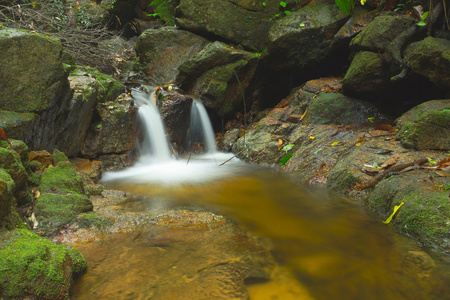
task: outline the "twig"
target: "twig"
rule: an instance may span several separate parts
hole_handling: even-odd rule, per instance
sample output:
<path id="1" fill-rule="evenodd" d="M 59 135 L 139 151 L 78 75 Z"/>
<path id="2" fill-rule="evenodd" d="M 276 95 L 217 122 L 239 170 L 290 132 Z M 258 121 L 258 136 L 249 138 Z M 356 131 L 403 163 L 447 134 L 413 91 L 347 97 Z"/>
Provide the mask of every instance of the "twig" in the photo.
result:
<path id="1" fill-rule="evenodd" d="M 237 153 L 227 160 L 220 164 L 218 165 L 221 166 L 225 164 L 230 161 L 245 150 L 245 148 L 243 149 Z"/>

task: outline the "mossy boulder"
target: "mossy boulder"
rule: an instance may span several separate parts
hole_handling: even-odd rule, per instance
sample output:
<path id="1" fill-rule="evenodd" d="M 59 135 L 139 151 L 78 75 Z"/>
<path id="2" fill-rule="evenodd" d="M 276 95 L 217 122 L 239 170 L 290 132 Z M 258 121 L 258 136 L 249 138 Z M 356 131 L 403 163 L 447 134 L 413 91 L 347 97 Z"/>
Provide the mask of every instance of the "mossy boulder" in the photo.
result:
<path id="1" fill-rule="evenodd" d="M 34 113 L 24 112 L 22 113 L 10 111 L 0 110 L 0 127 L 5 131 L 8 136 L 17 138 L 22 136 L 24 132 L 28 131 L 32 131 L 39 118 L 39 115 Z"/>
<path id="2" fill-rule="evenodd" d="M 56 245 L 49 241 L 40 237 L 33 232 L 23 229 L 15 229 L 17 230 L 4 232 L 0 236 L 2 241 L 0 244 L 0 297 L 7 299 L 22 299 L 26 298 L 39 299 L 60 299 L 69 297 L 69 291 L 73 282 L 73 276 L 82 272 L 86 269 L 86 262 L 82 256 L 77 254 L 74 250 L 68 250 L 64 245 Z"/>
<path id="3" fill-rule="evenodd" d="M 445 150 L 450 150 L 450 100 L 433 100 L 421 104 L 413 108 L 396 120 L 398 129 L 397 139 L 401 141 L 402 145 L 408 148 L 414 148 L 420 150 L 428 149 Z"/>
<path id="4" fill-rule="evenodd" d="M 135 47 L 138 58 L 139 57 L 140 63 L 144 65 L 144 70 L 148 76 L 150 84 L 161 85 L 166 84 L 175 79 L 178 73 L 178 67 L 186 60 L 190 58 L 201 50 L 208 42 L 206 39 L 188 31 L 168 27 L 164 27 L 159 29 L 149 29 L 145 31 L 140 35 Z"/>
<path id="5" fill-rule="evenodd" d="M 36 230 L 39 234 L 50 235 L 57 232 L 62 228 L 67 225 L 75 222 L 79 214 L 91 211 L 93 210 L 93 205 L 91 201 L 87 196 L 73 193 L 64 195 L 46 193 L 39 196 L 35 209 L 35 213 L 39 224 Z"/>
<path id="6" fill-rule="evenodd" d="M 13 180 L 6 170 L 0 167 L 0 227 L 4 226 L 6 216 L 7 218 L 11 212 L 11 207 L 14 202 L 14 198 L 13 194 L 15 190 L 15 185 Z"/>
<path id="7" fill-rule="evenodd" d="M 310 72 L 312 68 L 323 64 L 329 60 L 333 49 L 332 45 L 334 36 L 345 23 L 349 17 L 341 12 L 333 1 L 325 0 L 318 0 L 311 3 L 304 7 L 292 12 L 288 15 L 275 23 L 270 29 L 268 37 L 269 43 L 268 48 L 268 52 L 271 62 L 271 67 L 277 70 L 300 68 Z"/>
<path id="8" fill-rule="evenodd" d="M 82 177 L 77 174 L 75 168 L 68 162 L 61 162 L 55 167 L 50 167 L 44 170 L 42 174 L 41 181 L 39 188 L 41 194 L 47 193 L 51 193 L 63 195 L 71 193 L 84 194 L 84 183 Z"/>
<path id="9" fill-rule="evenodd" d="M 67 156 L 62 152 L 57 149 L 55 149 L 52 154 L 51 157 L 53 164 L 57 165 L 61 162 L 68 162 L 69 160 Z"/>
<path id="10" fill-rule="evenodd" d="M 291 0 L 283 1 L 287 4 L 286 8 L 281 7 L 277 1 L 266 1 L 264 5 L 263 2 L 244 0 L 235 1 L 217 0 L 181 0 L 176 8 L 175 17 L 175 21 L 177 25 L 190 31 L 209 36 L 217 36 L 230 42 L 240 44 L 249 49 L 256 49 L 261 50 L 267 46 L 267 36 L 269 29 L 274 23 L 276 19 L 284 16 L 284 10 L 295 10 L 308 1 L 299 1 Z"/>
<path id="11" fill-rule="evenodd" d="M 176 80 L 179 85 L 190 94 L 199 95 L 205 106 L 211 108 L 220 116 L 228 116 L 236 111 L 238 107 L 242 104 L 243 95 L 254 75 L 259 61 L 258 57 L 249 52 L 235 49 L 221 42 L 216 41 L 207 45 L 200 52 L 184 62 L 179 67 L 180 73 Z"/>
<path id="12" fill-rule="evenodd" d="M 438 86 L 450 90 L 450 40 L 442 39 L 432 37 L 428 37 L 420 41 L 408 45 L 404 52 L 405 59 L 412 71 L 426 77 Z"/>
<path id="13" fill-rule="evenodd" d="M 128 152 L 134 150 L 137 140 L 137 129 L 135 125 L 135 118 L 136 108 L 133 104 L 133 100 L 130 95 L 123 93 L 114 101 L 108 101 L 97 104 L 96 109 L 97 120 L 91 124 L 88 130 L 82 150 L 82 154 L 88 157 L 97 157 L 103 154 L 111 154 Z"/>
<path id="14" fill-rule="evenodd" d="M 387 90 L 392 86 L 390 79 L 395 73 L 396 75 L 397 68 L 385 58 L 382 54 L 368 51 L 359 51 L 354 57 L 343 79 L 343 88 L 345 93 L 362 96 L 374 94 L 378 94 Z"/>
<path id="15" fill-rule="evenodd" d="M 19 154 L 15 151 L 11 149 L 0 147 L 0 167 L 4 169 L 11 177 L 15 184 L 15 188 L 13 193 L 18 205 L 27 204 L 31 202 L 31 196 L 28 190 L 28 174 L 26 170 L 22 164 Z"/>
<path id="16" fill-rule="evenodd" d="M 55 38 L 22 30 L 8 28 L 4 28 L 0 33 L 0 48 L 2 49 L 0 57 L 0 100 L 0 109 L 10 111 L 20 112 L 39 113 L 49 108 L 61 99 L 65 91 L 68 91 L 67 74 L 63 67 L 63 48 L 59 40 Z"/>
<path id="17" fill-rule="evenodd" d="M 409 27 L 415 22 L 414 18 L 407 15 L 399 15 L 395 13 L 390 14 L 385 14 L 377 17 L 360 33 L 351 41 L 350 46 L 353 50 L 361 51 L 374 51 L 372 52 L 384 51 L 394 38 L 395 38 L 403 31 Z"/>
<path id="18" fill-rule="evenodd" d="M 397 231 L 414 238 L 426 246 L 438 251 L 446 251 L 450 246 L 450 191 L 446 191 L 442 188 L 448 184 L 448 178 L 436 176 L 433 180 L 424 180 L 423 170 L 410 174 L 398 175 L 383 181 L 377 184 L 366 201 L 370 210 L 385 220 L 392 212 L 394 207 L 404 202 L 395 218 L 391 223 Z"/>

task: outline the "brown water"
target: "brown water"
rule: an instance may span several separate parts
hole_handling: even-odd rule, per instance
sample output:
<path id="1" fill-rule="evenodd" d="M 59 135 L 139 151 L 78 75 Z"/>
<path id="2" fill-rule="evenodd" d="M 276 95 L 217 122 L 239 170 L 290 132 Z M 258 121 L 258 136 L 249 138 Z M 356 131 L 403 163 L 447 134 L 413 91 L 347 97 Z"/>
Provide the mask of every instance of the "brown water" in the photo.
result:
<path id="1" fill-rule="evenodd" d="M 394 234 L 388 226 L 368 216 L 360 206 L 346 200 L 327 197 L 319 191 L 308 191 L 294 182 L 291 178 L 267 169 L 254 169 L 207 184 L 167 186 L 146 184 L 116 183 L 113 187 L 127 192 L 128 198 L 115 207 L 121 213 L 136 217 L 138 226 L 133 229 L 110 235 L 99 241 L 77 246 L 89 262 L 89 271 L 76 283 L 73 293 L 74 299 L 246 299 L 363 299 L 450 299 L 448 264 L 434 259 L 411 240 Z M 217 251 L 216 244 L 227 249 L 221 236 L 208 238 L 209 228 L 188 239 L 183 231 L 162 239 L 148 236 L 142 224 L 159 213 L 178 208 L 195 211 L 199 210 L 225 216 L 235 221 L 249 236 L 258 237 L 271 248 L 270 252 L 277 264 L 271 268 L 271 279 L 254 282 L 246 282 L 246 291 L 237 292 L 232 278 L 228 275 L 221 277 L 199 275 L 209 262 L 240 260 L 239 252 Z M 208 293 L 207 289 L 218 289 L 213 293 Z M 253 249 L 264 252 L 252 244 Z"/>

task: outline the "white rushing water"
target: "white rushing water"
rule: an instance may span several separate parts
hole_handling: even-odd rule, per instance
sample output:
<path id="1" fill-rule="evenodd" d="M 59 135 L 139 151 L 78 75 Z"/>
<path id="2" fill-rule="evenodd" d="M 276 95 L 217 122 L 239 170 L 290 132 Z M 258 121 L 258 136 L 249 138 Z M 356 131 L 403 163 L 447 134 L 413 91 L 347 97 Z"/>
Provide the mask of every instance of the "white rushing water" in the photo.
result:
<path id="1" fill-rule="evenodd" d="M 103 183 L 124 182 L 142 184 L 151 183 L 167 185 L 186 184 L 196 184 L 208 182 L 236 175 L 237 170 L 244 170 L 244 165 L 238 159 L 234 158 L 232 153 L 222 153 L 217 151 L 213 129 L 206 110 L 201 102 L 196 99 L 193 103 L 191 114 L 191 127 L 201 131 L 207 151 L 207 154 L 193 155 L 186 159 L 176 159 L 172 156 L 163 122 L 157 108 L 153 103 L 154 93 L 147 94 L 133 90 L 132 95 L 139 108 L 138 115 L 144 134 L 142 145 L 142 155 L 132 167 L 116 172 L 106 172 L 101 179 Z"/>

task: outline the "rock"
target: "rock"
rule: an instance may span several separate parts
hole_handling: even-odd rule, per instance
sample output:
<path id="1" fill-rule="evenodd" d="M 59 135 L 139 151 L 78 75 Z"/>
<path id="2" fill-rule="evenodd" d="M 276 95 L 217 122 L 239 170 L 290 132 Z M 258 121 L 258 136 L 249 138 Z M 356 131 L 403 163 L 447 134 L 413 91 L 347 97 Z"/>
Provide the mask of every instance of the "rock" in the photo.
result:
<path id="1" fill-rule="evenodd" d="M 388 90 L 393 86 L 390 80 L 391 76 L 398 74 L 399 68 L 393 64 L 386 60 L 386 56 L 378 53 L 366 51 L 360 51 L 355 56 L 352 61 L 350 66 L 347 71 L 343 80 L 343 88 L 345 93 L 362 96 L 363 96 L 375 93 L 377 95 Z"/>
<path id="2" fill-rule="evenodd" d="M 450 150 L 450 100 L 433 100 L 421 104 L 415 107 L 396 120 L 399 131 L 396 138 L 401 141 L 401 142 L 404 147 L 413 148 L 420 150 L 428 149 L 443 150 Z"/>
<path id="3" fill-rule="evenodd" d="M 396 14 L 392 14 L 382 15 L 377 17 L 360 33 L 351 41 L 350 46 L 353 50 L 362 51 L 371 51 L 375 52 L 384 51 L 394 38 L 395 38 L 403 31 L 412 25 L 416 21 L 413 17 L 406 15 L 400 15 Z"/>
<path id="4" fill-rule="evenodd" d="M 8 28 L 4 28 L 0 33 L 0 47 L 2 50 L 0 57 L 0 100 L 0 109 L 22 113 L 26 112 L 39 114 L 50 108 L 63 99 L 68 96 L 68 91 L 67 74 L 63 66 L 63 47 L 58 39 L 40 34 L 35 34 L 22 30 Z"/>
<path id="5" fill-rule="evenodd" d="M 140 63 L 145 65 L 144 69 L 149 78 L 148 84 L 161 85 L 166 84 L 175 79 L 178 73 L 178 67 L 186 60 L 190 58 L 201 50 L 208 42 L 207 40 L 190 32 L 168 27 L 163 27 L 159 29 L 149 29 L 141 34 L 135 46 L 136 53 L 140 59 Z"/>
<path id="6" fill-rule="evenodd" d="M 267 36 L 269 29 L 277 18 L 283 15 L 284 8 L 279 5 L 279 2 L 273 1 L 267 1 L 265 6 L 262 2 L 248 1 L 249 0 L 240 1 L 211 0 L 181 0 L 176 8 L 175 21 L 177 25 L 188 30 L 202 35 L 211 36 L 217 36 L 230 42 L 240 44 L 248 49 L 256 49 L 261 50 L 267 46 Z M 287 0 L 287 9 L 295 10 L 308 1 L 299 1 Z"/>
<path id="7" fill-rule="evenodd" d="M 38 161 L 44 168 L 49 166 L 51 163 L 51 155 L 48 151 L 44 150 L 40 150 L 42 151 L 33 151 L 29 152 L 29 158 L 31 162 L 34 161 Z"/>
<path id="8" fill-rule="evenodd" d="M 426 77 L 437 86 L 450 90 L 450 41 L 448 40 L 431 37 L 428 37 L 420 41 L 408 45 L 404 52 L 405 60 L 412 71 Z"/>
<path id="9" fill-rule="evenodd" d="M 97 120 L 91 124 L 87 133 L 82 150 L 82 154 L 88 157 L 97 157 L 100 155 L 122 153 L 132 151 L 135 147 L 137 139 L 137 131 L 135 123 L 135 115 L 136 109 L 133 103 L 131 96 L 127 94 L 122 94 L 114 101 L 108 101 L 97 104 L 96 111 L 98 115 Z"/>
<path id="10" fill-rule="evenodd" d="M 340 11 L 334 2 L 326 0 L 317 0 L 276 22 L 271 28 L 268 37 L 269 42 L 268 51 L 271 66 L 274 70 L 299 69 L 311 72 L 311 69 L 327 62 L 332 54 L 332 44 L 334 36 L 345 23 L 349 17 Z"/>
<path id="11" fill-rule="evenodd" d="M 240 131 L 238 128 L 234 128 L 234 129 L 227 131 L 224 136 L 222 142 L 223 145 L 221 150 L 225 152 L 231 152 L 233 145 L 235 144 L 239 137 Z"/>
<path id="12" fill-rule="evenodd" d="M 11 212 L 11 206 L 13 205 L 14 197 L 15 186 L 14 181 L 6 170 L 0 167 L 0 228 L 5 225 L 5 218 L 9 216 Z"/>
<path id="13" fill-rule="evenodd" d="M 16 151 L 0 147 L 0 161 L 1 163 L 0 168 L 3 168 L 11 177 L 14 182 L 15 186 L 13 193 L 16 200 L 19 205 L 29 204 L 32 200 L 30 193 L 28 191 L 28 174 L 21 162 L 19 154 Z"/>
<path id="14" fill-rule="evenodd" d="M 75 158 L 70 160 L 71 164 L 75 167 L 77 173 L 81 176 L 82 176 L 85 183 L 96 183 L 100 180 L 102 168 L 102 164 L 101 161 L 92 161 L 88 159 L 79 158 Z"/>
<path id="15" fill-rule="evenodd" d="M 51 236 L 59 232 L 62 228 L 75 222 L 76 222 L 78 214 L 89 212 L 93 210 L 93 205 L 90 199 L 85 195 L 75 193 L 60 195 L 62 194 L 44 193 L 39 197 L 34 211 L 39 224 L 36 229 L 36 232 L 41 235 Z"/>
<path id="16" fill-rule="evenodd" d="M 0 267 L 2 271 L 0 274 L 0 284 L 1 296 L 11 299 L 19 299 L 34 298 L 38 299 L 51 298 L 68 298 L 74 275 L 78 274 L 86 269 L 86 262 L 80 254 L 75 255 L 75 250 L 68 250 L 64 245 L 56 245 L 30 231 L 23 229 L 17 229 L 10 232 L 4 232 L 1 236 L 2 243 L 0 243 Z"/>
<path id="17" fill-rule="evenodd" d="M 77 174 L 73 166 L 68 162 L 60 162 L 56 167 L 52 167 L 46 168 L 42 174 L 41 181 L 39 186 L 39 190 L 41 194 L 48 193 L 53 193 L 57 194 L 64 195 L 71 193 L 84 194 L 84 185 L 82 177 Z"/>
<path id="18" fill-rule="evenodd" d="M 237 110 L 237 108 L 242 105 L 243 97 L 242 93 L 245 92 L 253 77 L 259 60 L 257 56 L 249 52 L 235 49 L 221 42 L 217 41 L 209 44 L 196 55 L 182 63 L 179 68 L 180 72 L 176 80 L 179 85 L 183 89 L 189 94 L 199 95 L 204 105 L 212 109 L 221 117 L 228 116 Z"/>
<path id="19" fill-rule="evenodd" d="M 175 145 L 175 149 L 180 150 L 185 145 L 186 141 L 185 141 L 190 124 L 190 115 L 192 104 L 192 98 L 188 96 L 176 93 L 164 95 L 164 100 L 160 107 L 161 117 L 165 125 L 168 135 L 169 141 Z"/>
<path id="20" fill-rule="evenodd" d="M 367 200 L 367 203 L 370 209 L 379 216 L 384 219 L 388 218 L 394 207 L 402 202 L 404 202 L 392 224 L 397 231 L 413 238 L 433 249 L 439 251 L 448 249 L 450 246 L 450 233 L 448 229 L 450 216 L 450 204 L 448 200 L 450 196 L 450 191 L 437 190 L 436 186 L 448 184 L 448 179 L 444 177 L 437 177 L 431 178 L 432 171 L 419 170 L 408 174 L 401 174 L 390 179 L 381 181 L 373 190 Z"/>
<path id="21" fill-rule="evenodd" d="M 53 152 L 53 154 L 51 156 L 52 162 L 54 165 L 58 165 L 61 162 L 68 162 L 69 160 L 65 154 L 57 149 L 56 148 Z"/>
<path id="22" fill-rule="evenodd" d="M 361 7 L 355 7 L 350 17 L 347 22 L 343 25 L 335 35 L 333 41 L 333 45 L 340 45 L 348 47 L 351 41 L 354 37 L 365 29 L 372 21 L 376 16 L 375 12 L 369 12 L 365 9 Z"/>

